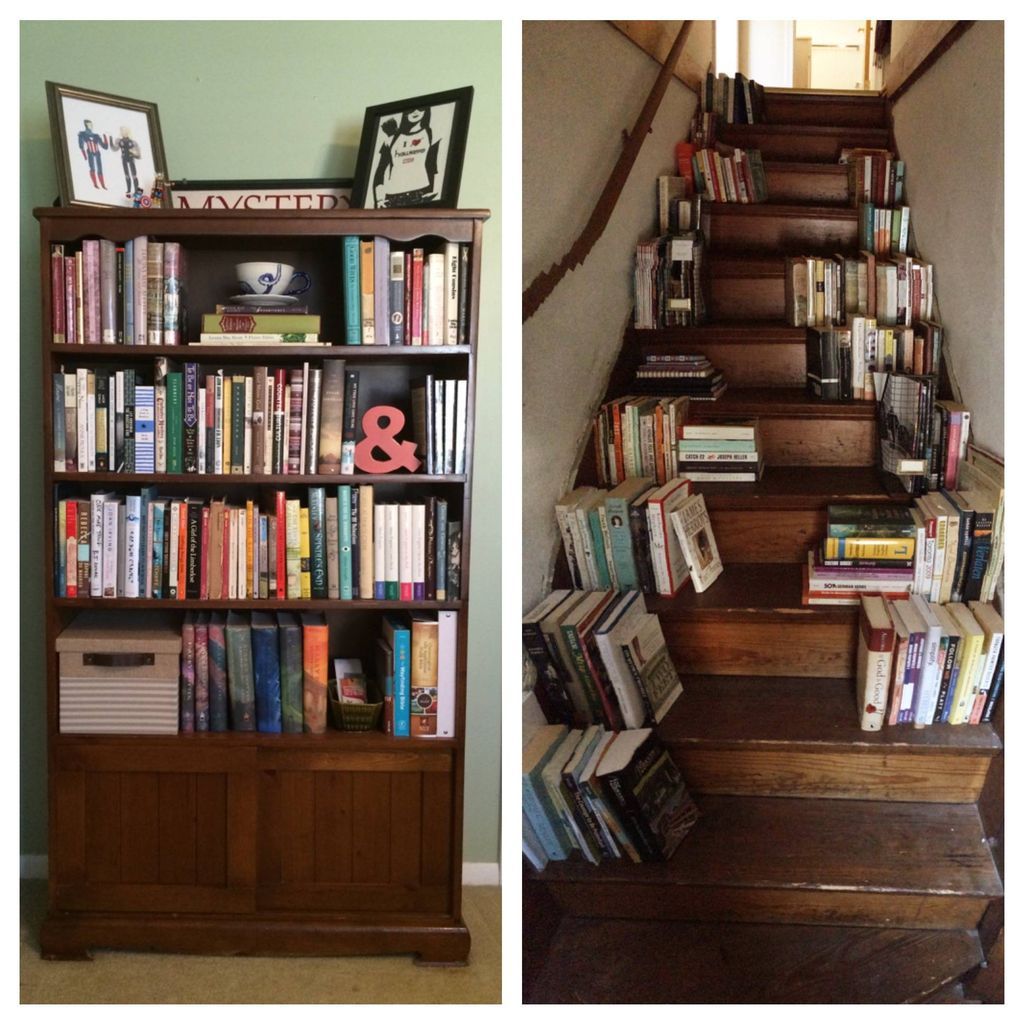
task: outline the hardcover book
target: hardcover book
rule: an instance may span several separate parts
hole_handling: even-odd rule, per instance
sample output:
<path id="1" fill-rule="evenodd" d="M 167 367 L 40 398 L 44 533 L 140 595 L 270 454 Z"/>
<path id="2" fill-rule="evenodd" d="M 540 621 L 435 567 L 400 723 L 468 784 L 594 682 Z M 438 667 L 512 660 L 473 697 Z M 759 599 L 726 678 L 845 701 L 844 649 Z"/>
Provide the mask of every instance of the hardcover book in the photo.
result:
<path id="1" fill-rule="evenodd" d="M 861 596 L 861 601 L 858 631 L 857 664 L 858 708 L 861 728 L 866 731 L 876 731 L 881 728 L 887 703 L 895 641 L 895 631 L 882 598 L 877 596 Z"/>
<path id="2" fill-rule="evenodd" d="M 282 731 L 282 702 L 278 629 L 274 617 L 268 612 L 253 612 L 251 618 L 252 648 L 257 729 L 261 732 L 278 733 Z"/>
<path id="3" fill-rule="evenodd" d="M 681 506 L 671 513 L 670 519 L 688 568 L 696 592 L 703 593 L 724 570 L 707 511 L 703 494 L 688 496 Z"/>
<path id="4" fill-rule="evenodd" d="M 230 707 L 231 730 L 236 731 L 256 731 L 255 685 L 253 667 L 250 624 L 247 616 L 231 610 L 227 615 L 225 631 L 227 651 L 227 688 Z"/>

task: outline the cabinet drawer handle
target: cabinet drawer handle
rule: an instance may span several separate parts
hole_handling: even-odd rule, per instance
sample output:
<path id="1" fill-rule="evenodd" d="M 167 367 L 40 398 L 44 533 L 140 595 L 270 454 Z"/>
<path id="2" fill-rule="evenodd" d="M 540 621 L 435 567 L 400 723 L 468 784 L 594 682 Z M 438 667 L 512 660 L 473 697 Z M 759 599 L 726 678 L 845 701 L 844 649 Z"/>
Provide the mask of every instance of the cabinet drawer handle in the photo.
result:
<path id="1" fill-rule="evenodd" d="M 151 653 L 85 653 L 84 658 L 84 664 L 89 666 L 120 667 L 153 666 L 155 662 L 155 655 Z"/>

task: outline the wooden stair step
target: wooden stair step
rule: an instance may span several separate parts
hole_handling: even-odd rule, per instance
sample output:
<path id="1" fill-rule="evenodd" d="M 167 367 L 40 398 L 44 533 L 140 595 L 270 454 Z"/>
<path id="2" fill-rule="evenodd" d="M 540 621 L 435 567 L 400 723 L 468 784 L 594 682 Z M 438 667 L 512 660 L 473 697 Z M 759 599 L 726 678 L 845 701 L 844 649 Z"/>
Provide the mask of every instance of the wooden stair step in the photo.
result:
<path id="1" fill-rule="evenodd" d="M 569 915 L 658 920 L 699 920 L 839 924 L 912 928 L 975 929 L 990 900 L 1002 896 L 1002 887 L 976 806 L 964 804 L 699 795 L 700 818 L 669 862 L 636 864 L 622 859 L 593 865 L 576 860 L 550 863 L 541 876 L 561 909 Z"/>
<path id="2" fill-rule="evenodd" d="M 977 933 L 971 930 L 896 929 L 807 925 L 719 924 L 658 921 L 613 920 L 583 916 L 563 919 L 553 937 L 543 967 L 524 995 L 524 1003 L 864 1004 L 919 1002 L 984 961 Z"/>
<path id="3" fill-rule="evenodd" d="M 968 803 L 978 800 L 990 761 L 1002 749 L 999 737 L 990 725 L 957 727 L 940 725 L 918 730 L 911 726 L 886 727 L 871 733 L 858 728 L 854 679 L 683 676 L 683 693 L 657 729 L 695 793 Z"/>
<path id="4" fill-rule="evenodd" d="M 857 608 L 846 606 L 805 606 L 801 604 L 802 582 L 800 565 L 792 562 L 726 563 L 722 574 L 708 590 L 698 595 L 689 584 L 673 598 L 646 595 L 646 609 L 659 615 L 670 655 L 680 672 L 732 676 L 831 677 L 850 678 L 855 671 Z M 718 514 L 711 513 L 717 539 L 723 532 Z"/>
<path id="5" fill-rule="evenodd" d="M 757 204 L 711 203 L 706 206 L 709 214 L 706 236 L 712 251 L 717 254 L 733 252 L 746 253 L 763 252 L 800 254 L 823 251 L 832 252 L 856 249 L 858 242 L 858 211 L 851 207 L 791 205 L 771 201 Z"/>
<path id="6" fill-rule="evenodd" d="M 805 204 L 836 207 L 849 205 L 848 169 L 845 164 L 831 163 L 805 163 L 785 161 L 766 161 L 764 165 L 768 198 L 771 203 Z"/>
<path id="7" fill-rule="evenodd" d="M 719 142 L 745 149 L 759 149 L 764 160 L 778 160 L 792 162 L 813 162 L 834 163 L 838 161 L 843 150 L 849 148 L 888 148 L 889 134 L 887 127 L 827 126 L 800 124 L 721 124 L 716 135 Z"/>
<path id="8" fill-rule="evenodd" d="M 765 116 L 768 123 L 793 125 L 800 124 L 839 126 L 855 126 L 871 128 L 886 128 L 888 123 L 885 97 L 875 93 L 827 93 L 819 91 L 804 92 L 789 90 L 765 90 L 764 98 Z"/>
<path id="9" fill-rule="evenodd" d="M 785 292 L 784 287 L 785 255 L 717 253 L 711 251 L 708 260 L 709 297 L 708 303 L 711 322 L 731 320 L 782 322 L 785 318 Z M 830 255 L 834 253 L 808 253 L 806 255 Z"/>

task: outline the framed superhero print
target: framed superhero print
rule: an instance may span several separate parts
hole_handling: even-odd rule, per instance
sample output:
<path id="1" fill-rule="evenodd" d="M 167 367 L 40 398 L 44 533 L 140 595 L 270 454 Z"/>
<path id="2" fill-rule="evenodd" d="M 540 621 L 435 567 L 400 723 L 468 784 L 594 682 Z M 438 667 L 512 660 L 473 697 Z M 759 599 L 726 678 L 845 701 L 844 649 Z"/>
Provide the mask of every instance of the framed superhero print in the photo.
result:
<path id="1" fill-rule="evenodd" d="M 466 144 L 473 90 L 471 86 L 370 107 L 366 109 L 351 199 L 351 207 L 371 209 L 418 206 L 456 207 Z"/>
<path id="2" fill-rule="evenodd" d="M 128 207 L 148 205 L 158 174 L 166 181 L 168 175 L 156 104 L 87 90 L 46 81 L 48 105 L 61 205 L 78 205 Z"/>

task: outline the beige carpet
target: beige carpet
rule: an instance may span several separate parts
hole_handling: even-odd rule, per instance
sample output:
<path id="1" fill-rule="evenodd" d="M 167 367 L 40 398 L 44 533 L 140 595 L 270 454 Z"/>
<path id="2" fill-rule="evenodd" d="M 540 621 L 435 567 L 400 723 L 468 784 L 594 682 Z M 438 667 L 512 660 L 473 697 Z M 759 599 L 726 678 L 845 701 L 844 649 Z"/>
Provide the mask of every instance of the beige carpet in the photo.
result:
<path id="1" fill-rule="evenodd" d="M 41 960 L 37 938 L 47 905 L 45 881 L 21 882 L 21 1003 L 156 1003 L 498 1003 L 501 998 L 501 905 L 499 887 L 468 887 L 463 890 L 463 915 L 473 937 L 469 966 L 462 968 L 429 968 L 416 966 L 410 957 L 292 958 L 209 957 L 93 950 L 93 962 L 53 962 Z"/>

